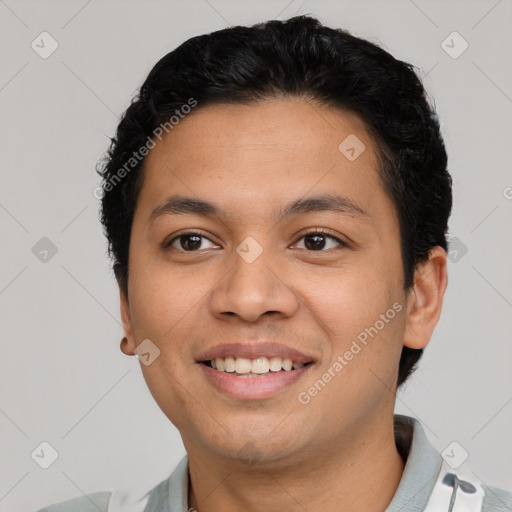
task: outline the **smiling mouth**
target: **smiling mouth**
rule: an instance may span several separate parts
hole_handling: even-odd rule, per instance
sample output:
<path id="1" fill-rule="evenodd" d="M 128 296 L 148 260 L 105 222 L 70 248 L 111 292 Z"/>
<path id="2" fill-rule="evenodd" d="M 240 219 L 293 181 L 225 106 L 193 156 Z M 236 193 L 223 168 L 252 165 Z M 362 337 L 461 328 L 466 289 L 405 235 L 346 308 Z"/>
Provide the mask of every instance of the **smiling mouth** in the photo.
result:
<path id="1" fill-rule="evenodd" d="M 218 358 L 201 362 L 205 365 L 220 372 L 228 373 L 234 376 L 241 377 L 264 377 L 270 374 L 275 374 L 281 372 L 289 372 L 300 369 L 313 363 L 312 362 L 300 363 L 295 362 L 288 358 L 275 357 L 260 357 L 253 359 L 238 357 L 229 357 Z"/>

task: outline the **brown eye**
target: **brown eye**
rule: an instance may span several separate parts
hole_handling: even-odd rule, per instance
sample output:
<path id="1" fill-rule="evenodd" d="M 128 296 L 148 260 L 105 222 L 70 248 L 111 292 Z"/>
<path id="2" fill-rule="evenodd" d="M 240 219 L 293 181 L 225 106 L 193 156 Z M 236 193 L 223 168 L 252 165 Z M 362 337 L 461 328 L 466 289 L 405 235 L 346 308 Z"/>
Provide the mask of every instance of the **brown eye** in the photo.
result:
<path id="1" fill-rule="evenodd" d="M 200 234 L 192 232 L 184 233 L 174 238 L 169 242 L 165 246 L 165 248 L 170 248 L 174 249 L 178 251 L 187 252 L 197 252 L 198 249 L 202 248 L 203 241 L 206 240 L 213 244 L 208 238 Z"/>
<path id="2" fill-rule="evenodd" d="M 324 249 L 328 249 L 333 248 L 328 246 L 328 239 L 335 242 L 343 247 L 348 247 L 345 243 L 339 239 L 331 235 L 327 235 L 327 234 L 320 231 L 315 231 L 305 234 L 300 240 L 304 239 L 304 248 L 309 251 L 321 252 L 325 252 Z"/>

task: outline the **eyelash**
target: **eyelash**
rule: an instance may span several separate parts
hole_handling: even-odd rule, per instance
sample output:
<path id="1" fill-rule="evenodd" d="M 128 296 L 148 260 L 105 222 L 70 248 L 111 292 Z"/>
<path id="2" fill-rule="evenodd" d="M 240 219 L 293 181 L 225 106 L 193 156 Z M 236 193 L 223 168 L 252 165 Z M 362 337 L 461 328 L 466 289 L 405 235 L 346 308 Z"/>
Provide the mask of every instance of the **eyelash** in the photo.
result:
<path id="1" fill-rule="evenodd" d="M 199 250 L 193 251 L 188 251 L 181 249 L 176 249 L 171 247 L 174 242 L 182 237 L 192 235 L 196 235 L 206 239 L 213 243 L 215 243 L 205 235 L 203 233 L 196 231 L 187 231 L 180 234 L 174 237 L 170 241 L 162 243 L 162 248 L 165 250 L 173 249 L 179 252 L 187 253 L 191 253 L 200 252 Z M 315 228 L 301 235 L 302 236 L 296 240 L 295 244 L 304 238 L 309 235 L 315 234 L 319 234 L 323 235 L 327 238 L 334 240 L 340 244 L 341 248 L 348 248 L 348 244 L 331 234 L 326 230 L 322 228 Z M 329 251 L 321 250 L 315 251 L 306 249 L 307 252 L 315 253 L 316 252 L 327 252 Z"/>

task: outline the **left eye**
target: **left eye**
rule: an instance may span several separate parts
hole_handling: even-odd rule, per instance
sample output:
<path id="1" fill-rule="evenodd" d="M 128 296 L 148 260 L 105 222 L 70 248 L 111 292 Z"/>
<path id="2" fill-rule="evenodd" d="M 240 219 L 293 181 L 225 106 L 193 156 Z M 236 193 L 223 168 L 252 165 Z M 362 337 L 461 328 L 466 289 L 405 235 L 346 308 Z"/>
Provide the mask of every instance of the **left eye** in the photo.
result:
<path id="1" fill-rule="evenodd" d="M 344 242 L 333 236 L 320 232 L 311 232 L 303 236 L 300 240 L 305 239 L 304 246 L 307 250 L 318 251 L 326 248 L 326 239 L 329 239 L 344 247 L 348 246 Z M 327 247 L 328 250 L 331 247 Z"/>

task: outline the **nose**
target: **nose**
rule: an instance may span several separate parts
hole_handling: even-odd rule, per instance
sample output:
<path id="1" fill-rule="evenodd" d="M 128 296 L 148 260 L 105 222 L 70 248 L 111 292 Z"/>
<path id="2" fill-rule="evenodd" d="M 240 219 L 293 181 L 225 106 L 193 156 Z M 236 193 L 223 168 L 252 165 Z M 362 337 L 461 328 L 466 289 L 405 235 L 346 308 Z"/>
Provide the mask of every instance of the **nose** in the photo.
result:
<path id="1" fill-rule="evenodd" d="M 278 263 L 275 258 L 270 258 L 269 251 L 264 250 L 254 260 L 244 257 L 243 252 L 234 254 L 232 267 L 212 291 L 210 306 L 215 317 L 224 319 L 228 316 L 236 316 L 248 322 L 257 322 L 264 314 L 276 316 L 289 317 L 294 315 L 299 308 L 299 300 L 288 284 L 287 276 L 283 265 Z"/>

